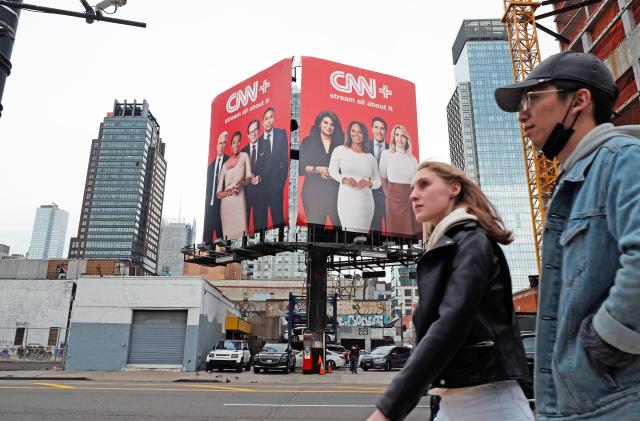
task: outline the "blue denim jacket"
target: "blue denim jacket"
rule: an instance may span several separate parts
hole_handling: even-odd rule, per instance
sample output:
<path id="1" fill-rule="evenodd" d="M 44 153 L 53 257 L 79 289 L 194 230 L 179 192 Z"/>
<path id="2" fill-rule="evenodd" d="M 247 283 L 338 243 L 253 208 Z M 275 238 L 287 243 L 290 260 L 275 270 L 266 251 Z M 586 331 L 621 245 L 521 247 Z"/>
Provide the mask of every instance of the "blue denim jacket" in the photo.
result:
<path id="1" fill-rule="evenodd" d="M 610 126 L 600 130 L 600 142 L 581 158 L 573 160 L 572 165 L 560 176 L 547 212 L 544 232 L 537 332 L 535 379 L 536 408 L 540 420 L 640 420 L 640 357 L 628 367 L 601 374 L 593 369 L 578 336 L 581 321 L 595 312 L 593 325 L 597 333 L 608 343 L 625 352 L 640 355 L 640 143 L 637 138 L 640 134 L 640 126 L 628 126 L 627 130 Z"/>

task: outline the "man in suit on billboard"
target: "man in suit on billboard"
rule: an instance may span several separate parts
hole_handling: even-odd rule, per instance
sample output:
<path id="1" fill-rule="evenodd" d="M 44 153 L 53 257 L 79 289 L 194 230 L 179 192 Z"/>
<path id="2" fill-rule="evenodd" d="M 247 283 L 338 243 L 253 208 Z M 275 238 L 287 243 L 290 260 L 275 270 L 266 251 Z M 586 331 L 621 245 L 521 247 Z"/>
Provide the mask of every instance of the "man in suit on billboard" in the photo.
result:
<path id="1" fill-rule="evenodd" d="M 268 186 L 266 172 L 270 166 L 270 153 L 268 144 L 259 137 L 260 124 L 259 120 L 255 119 L 250 122 L 247 128 L 249 143 L 242 151 L 248 154 L 251 162 L 251 169 L 253 176 L 250 183 L 245 187 L 247 204 L 247 221 L 250 222 L 250 216 L 253 210 L 253 227 L 254 231 L 261 230 L 267 226 L 267 206 L 266 199 Z"/>
<path id="2" fill-rule="evenodd" d="M 289 156 L 287 135 L 285 130 L 281 128 L 274 128 L 275 112 L 274 107 L 268 107 L 263 114 L 263 125 L 264 131 L 260 139 L 267 145 L 271 159 L 268 167 L 264 174 L 266 206 L 271 211 L 272 221 L 274 226 L 279 226 L 284 224 L 284 208 L 288 208 L 288 204 L 283 203 L 284 186 L 286 182 L 289 170 Z"/>
<path id="3" fill-rule="evenodd" d="M 217 198 L 216 194 L 221 167 L 226 162 L 227 157 L 224 153 L 227 141 L 228 133 L 225 131 L 219 135 L 216 146 L 217 155 L 212 164 L 208 166 L 207 177 L 206 204 L 204 230 L 203 239 L 205 243 L 212 243 L 215 239 L 224 238 L 222 227 L 220 211 L 220 205 L 221 199 Z"/>
<path id="4" fill-rule="evenodd" d="M 371 141 L 369 149 L 379 165 L 382 151 L 388 149 L 389 144 L 385 142 L 385 138 L 387 131 L 387 124 L 385 120 L 376 116 L 371 121 L 371 127 L 373 138 Z M 386 212 L 385 207 L 386 197 L 383 188 L 372 189 L 375 207 L 374 214 L 371 225 L 371 231 L 382 231 L 382 222 L 386 217 Z"/>

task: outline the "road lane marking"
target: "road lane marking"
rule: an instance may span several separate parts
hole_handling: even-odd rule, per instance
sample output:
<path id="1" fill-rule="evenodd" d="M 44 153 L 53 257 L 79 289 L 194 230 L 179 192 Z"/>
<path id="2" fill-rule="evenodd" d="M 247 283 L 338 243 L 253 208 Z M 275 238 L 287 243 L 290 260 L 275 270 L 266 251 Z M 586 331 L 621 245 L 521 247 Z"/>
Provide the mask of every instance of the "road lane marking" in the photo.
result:
<path id="1" fill-rule="evenodd" d="M 226 403 L 222 406 L 240 406 L 263 407 L 321 407 L 325 408 L 328 407 L 365 408 L 375 408 L 375 405 L 369 405 L 347 404 L 261 404 L 239 403 Z M 420 405 L 415 408 L 429 408 L 429 406 L 424 405 L 420 406 Z"/>
<path id="2" fill-rule="evenodd" d="M 250 392 L 255 392 L 258 390 L 253 389 L 234 387 L 227 386 L 207 385 L 187 385 L 187 387 L 189 387 L 200 388 L 213 390 L 228 391 Z"/>
<path id="3" fill-rule="evenodd" d="M 0 389 L 20 389 L 43 390 L 53 390 L 57 389 L 79 391 L 111 391 L 116 392 L 120 391 L 143 392 L 181 392 L 214 393 L 243 393 L 266 394 L 270 393 L 289 394 L 306 394 L 310 393 L 319 394 L 343 394 L 346 390 L 335 388 L 322 390 L 322 389 L 306 389 L 301 390 L 260 388 L 252 389 L 240 386 L 240 387 L 216 385 L 186 385 L 180 388 L 172 387 L 129 387 L 106 386 L 102 387 L 90 386 L 75 386 L 53 383 L 33 382 L 28 386 L 0 386 Z M 380 394 L 380 390 L 359 389 L 349 389 L 348 392 L 356 394 Z"/>
<path id="4" fill-rule="evenodd" d="M 77 389 L 77 387 L 63 384 L 49 383 L 32 382 L 36 385 L 46 386 L 54 388 L 65 389 Z"/>
<path id="5" fill-rule="evenodd" d="M 360 390 L 373 391 L 382 392 L 386 391 L 386 387 L 374 387 L 346 386 L 334 386 L 338 389 L 355 390 Z"/>

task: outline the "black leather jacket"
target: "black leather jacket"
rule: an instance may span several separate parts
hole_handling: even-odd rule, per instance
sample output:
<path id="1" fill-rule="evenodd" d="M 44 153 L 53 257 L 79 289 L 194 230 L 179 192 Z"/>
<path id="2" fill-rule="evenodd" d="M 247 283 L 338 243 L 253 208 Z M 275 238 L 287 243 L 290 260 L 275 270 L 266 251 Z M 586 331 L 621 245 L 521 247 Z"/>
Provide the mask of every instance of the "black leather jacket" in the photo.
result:
<path id="1" fill-rule="evenodd" d="M 419 301 L 413 315 L 417 344 L 405 367 L 395 378 L 382 398 L 378 401 L 377 406 L 387 417 L 394 421 L 404 419 L 430 387 L 458 388 L 489 383 L 501 380 L 528 378 L 528 372 L 525 354 L 513 309 L 511 278 L 505 258 L 499 246 L 473 221 L 466 221 L 452 227 L 433 247 L 418 259 L 417 270 Z"/>

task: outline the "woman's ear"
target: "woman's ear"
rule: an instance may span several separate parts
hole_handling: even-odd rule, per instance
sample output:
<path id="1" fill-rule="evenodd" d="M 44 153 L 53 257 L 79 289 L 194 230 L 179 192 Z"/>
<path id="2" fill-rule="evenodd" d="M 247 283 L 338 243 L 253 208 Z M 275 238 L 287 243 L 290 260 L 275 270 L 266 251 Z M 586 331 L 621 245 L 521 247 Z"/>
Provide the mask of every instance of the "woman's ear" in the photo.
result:
<path id="1" fill-rule="evenodd" d="M 450 184 L 450 196 L 451 198 L 455 197 L 459 195 L 461 191 L 461 184 L 458 182 L 454 182 Z"/>

